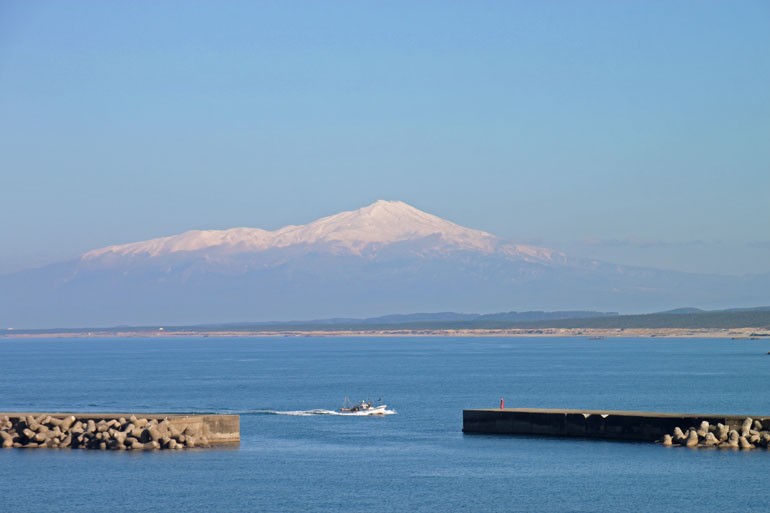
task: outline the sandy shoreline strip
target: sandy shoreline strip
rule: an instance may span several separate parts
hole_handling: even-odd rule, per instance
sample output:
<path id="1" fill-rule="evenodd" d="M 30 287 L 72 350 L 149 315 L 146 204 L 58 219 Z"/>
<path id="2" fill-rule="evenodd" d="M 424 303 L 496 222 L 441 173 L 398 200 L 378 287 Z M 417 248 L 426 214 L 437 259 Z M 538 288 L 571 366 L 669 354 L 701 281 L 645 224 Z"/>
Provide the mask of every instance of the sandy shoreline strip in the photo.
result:
<path id="1" fill-rule="evenodd" d="M 770 340 L 770 328 L 747 327 L 742 328 L 708 329 L 670 328 L 589 329 L 577 328 L 489 329 L 423 330 L 359 330 L 341 331 L 329 330 L 307 331 L 200 331 L 150 330 L 102 331 L 97 330 L 72 332 L 16 333 L 8 331 L 0 334 L 0 338 L 28 339 L 51 338 L 152 338 L 209 337 L 235 338 L 254 337 L 442 337 L 580 337 L 591 339 L 620 338 L 711 338 L 749 340 Z"/>

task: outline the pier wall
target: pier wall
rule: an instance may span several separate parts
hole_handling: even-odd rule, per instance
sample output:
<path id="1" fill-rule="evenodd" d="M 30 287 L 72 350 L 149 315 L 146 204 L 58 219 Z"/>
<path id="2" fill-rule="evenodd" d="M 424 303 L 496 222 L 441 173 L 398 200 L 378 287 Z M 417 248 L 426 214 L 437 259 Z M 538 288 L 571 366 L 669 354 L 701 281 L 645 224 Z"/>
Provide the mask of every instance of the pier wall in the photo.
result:
<path id="1" fill-rule="evenodd" d="M 470 433 L 596 438 L 626 440 L 653 441 L 661 439 L 664 434 L 670 433 L 678 426 L 684 429 L 690 426 L 697 426 L 704 420 L 713 425 L 720 423 L 727 425 L 732 429 L 738 429 L 747 417 L 760 421 L 764 424 L 770 420 L 770 416 L 668 413 L 621 411 L 505 408 L 507 409 L 469 409 L 463 411 L 463 432 Z"/>

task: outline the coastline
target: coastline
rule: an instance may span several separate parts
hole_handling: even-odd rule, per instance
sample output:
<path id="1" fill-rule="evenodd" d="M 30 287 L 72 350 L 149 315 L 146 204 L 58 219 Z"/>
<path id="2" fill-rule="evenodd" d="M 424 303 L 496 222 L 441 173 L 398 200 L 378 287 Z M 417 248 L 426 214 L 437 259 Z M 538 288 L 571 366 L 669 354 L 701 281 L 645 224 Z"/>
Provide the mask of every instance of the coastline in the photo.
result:
<path id="1" fill-rule="evenodd" d="M 519 338 L 527 337 L 560 338 L 582 337 L 596 340 L 614 338 L 703 338 L 749 340 L 770 340 L 770 328 L 746 327 L 742 328 L 699 329 L 689 328 L 549 328 L 471 329 L 431 329 L 411 330 L 405 329 L 383 330 L 325 330 L 237 331 L 157 330 L 145 330 L 105 331 L 93 330 L 34 333 L 26 332 L 14 333 L 10 332 L 0 333 L 0 339 L 79 338 L 155 338 L 206 337 L 235 338 L 258 337 L 361 337 L 496 337 Z"/>

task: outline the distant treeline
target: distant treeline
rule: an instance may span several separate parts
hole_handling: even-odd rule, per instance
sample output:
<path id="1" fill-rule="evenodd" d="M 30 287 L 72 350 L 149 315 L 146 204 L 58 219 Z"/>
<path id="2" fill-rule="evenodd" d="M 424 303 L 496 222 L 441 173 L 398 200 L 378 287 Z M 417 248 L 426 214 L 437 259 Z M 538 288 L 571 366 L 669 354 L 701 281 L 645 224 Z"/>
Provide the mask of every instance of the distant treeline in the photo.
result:
<path id="1" fill-rule="evenodd" d="M 351 320 L 281 323 L 238 325 L 223 325 L 195 328 L 216 331 L 344 331 L 369 330 L 373 331 L 418 330 L 492 329 L 584 328 L 606 329 L 659 328 L 712 329 L 749 327 L 770 328 L 770 307 L 707 311 L 689 308 L 657 313 L 637 315 L 619 315 L 615 313 L 591 312 L 512 312 L 479 316 L 469 319 L 447 319 L 448 313 L 439 314 L 446 319 L 426 319 L 429 314 L 417 314 L 424 318 L 395 320 L 391 315 L 383 323 L 383 318 Z"/>
<path id="2" fill-rule="evenodd" d="M 209 325 L 205 326 L 196 326 L 195 330 L 230 331 L 347 331 L 429 330 L 438 329 L 473 329 L 474 326 L 501 325 L 505 326 L 528 322 L 544 322 L 571 319 L 585 319 L 618 316 L 617 312 L 575 311 L 558 311 L 554 312 L 536 311 L 514 312 L 516 311 L 487 314 L 466 314 L 451 312 L 407 314 L 399 314 L 361 319 L 351 319 L 345 318 L 304 321 Z"/>
<path id="3" fill-rule="evenodd" d="M 770 329 L 770 307 L 707 311 L 691 308 L 685 308 L 663 312 L 638 315 L 621 315 L 611 312 L 573 311 L 551 312 L 508 312 L 493 314 L 461 314 L 451 312 L 395 315 L 364 319 L 329 319 L 310 321 L 218 324 L 187 326 L 157 326 L 32 330 L 15 330 L 16 334 L 33 333 L 82 333 L 91 331 L 105 333 L 125 333 L 162 330 L 166 332 L 263 332 L 348 331 L 416 331 L 439 330 L 575 328 L 594 329 L 659 329 L 672 328 L 695 329 L 762 328 Z"/>
<path id="4" fill-rule="evenodd" d="M 589 319 L 577 319 L 553 321 L 541 323 L 522 323 L 521 327 L 529 327 L 530 324 L 536 327 L 618 329 L 629 328 L 652 328 L 717 329 L 740 328 L 745 327 L 770 328 L 770 308 L 764 307 L 759 309 L 710 311 L 687 313 L 657 313 L 641 315 L 626 315 Z"/>

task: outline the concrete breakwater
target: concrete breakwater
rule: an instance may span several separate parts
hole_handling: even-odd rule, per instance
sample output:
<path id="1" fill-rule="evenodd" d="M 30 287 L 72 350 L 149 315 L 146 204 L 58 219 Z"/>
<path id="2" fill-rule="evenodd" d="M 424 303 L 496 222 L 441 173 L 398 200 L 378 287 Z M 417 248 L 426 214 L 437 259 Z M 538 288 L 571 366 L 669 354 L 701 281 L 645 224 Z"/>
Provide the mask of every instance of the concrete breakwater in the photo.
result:
<path id="1" fill-rule="evenodd" d="M 157 450 L 166 449 L 175 450 L 224 444 L 240 443 L 239 420 L 238 415 L 190 415 L 128 414 L 26 413 L 0 413 L 0 448 L 73 448 L 111 450 Z"/>
<path id="2" fill-rule="evenodd" d="M 720 424 L 728 428 L 728 438 L 730 430 L 735 430 L 740 434 L 743 430 L 744 423 L 748 417 L 759 422 L 763 426 L 770 426 L 770 417 L 741 415 L 695 414 L 589 410 L 508 408 L 504 409 L 472 409 L 463 411 L 463 432 L 472 433 L 555 436 L 647 441 L 651 442 L 663 440 L 665 435 L 674 433 L 678 427 L 701 426 L 704 421 L 716 427 Z"/>
<path id="3" fill-rule="evenodd" d="M 761 421 L 746 417 L 739 429 L 732 429 L 727 425 L 719 423 L 715 426 L 704 420 L 698 427 L 691 427 L 684 432 L 679 426 L 674 429 L 672 434 L 665 434 L 660 442 L 666 446 L 684 446 L 692 448 L 701 447 L 744 449 L 753 449 L 757 447 L 770 448 L 770 434 Z"/>

